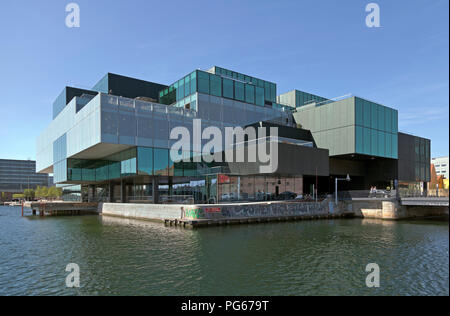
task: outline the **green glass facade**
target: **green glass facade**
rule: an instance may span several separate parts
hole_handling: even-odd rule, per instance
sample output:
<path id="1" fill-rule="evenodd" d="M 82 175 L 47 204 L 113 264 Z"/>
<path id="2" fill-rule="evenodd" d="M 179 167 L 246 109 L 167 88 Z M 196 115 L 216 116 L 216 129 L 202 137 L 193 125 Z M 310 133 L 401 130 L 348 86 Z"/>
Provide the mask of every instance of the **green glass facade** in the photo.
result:
<path id="1" fill-rule="evenodd" d="M 189 104 L 189 109 L 197 110 L 195 93 L 199 92 L 197 88 L 197 80 L 198 74 L 196 70 L 183 78 L 174 83 L 168 87 L 164 89 L 159 92 L 159 103 L 167 105 L 174 105 L 178 107 L 185 107 L 185 105 Z M 209 95 L 209 88 L 207 93 Z"/>
<path id="2" fill-rule="evenodd" d="M 328 101 L 326 98 L 298 90 L 293 90 L 281 95 L 277 96 L 277 102 L 281 104 L 296 108 L 301 107 L 308 104 L 316 102 L 316 103 L 320 103 Z"/>
<path id="3" fill-rule="evenodd" d="M 73 159 L 67 159 L 67 176 L 65 181 L 80 182 L 100 182 L 104 181 L 115 180 L 132 176 L 160 176 L 165 177 L 169 176 L 192 177 L 203 176 L 213 164 L 209 165 L 202 162 L 194 162 L 194 152 L 184 152 L 180 155 L 183 161 L 175 161 L 171 159 L 170 151 L 167 149 L 147 147 L 135 147 L 118 153 L 99 160 Z"/>
<path id="4" fill-rule="evenodd" d="M 369 156 L 396 159 L 398 158 L 398 111 L 357 97 L 352 97 L 342 100 L 309 107 L 300 107 L 294 115 L 297 122 L 304 128 L 311 130 L 319 148 L 326 148 L 330 150 L 330 156 L 334 156 L 354 154 L 360 154 Z"/>
<path id="5" fill-rule="evenodd" d="M 244 75 L 244 74 L 233 71 L 219 67 L 215 66 L 209 71 L 215 74 L 223 77 L 227 77 L 234 80 L 243 82 L 254 86 L 260 88 L 260 94 L 264 90 L 263 95 L 264 93 L 264 100 L 270 102 L 276 102 L 276 98 L 277 92 L 276 84 L 268 81 L 263 80 L 250 76 Z"/>
<path id="6" fill-rule="evenodd" d="M 196 92 L 239 101 L 260 106 L 265 106 L 266 102 L 275 107 L 276 99 L 276 85 L 272 83 L 233 72 L 227 75 L 223 74 L 225 70 L 222 71 L 221 68 L 215 67 L 215 73 L 208 72 L 197 70 L 181 79 L 159 93 L 159 101 L 161 104 L 172 105 L 179 107 L 183 107 L 188 103 L 190 109 L 197 109 L 195 94 Z"/>
<path id="7" fill-rule="evenodd" d="M 398 111 L 360 98 L 355 97 L 355 152 L 359 154 L 398 159 Z"/>

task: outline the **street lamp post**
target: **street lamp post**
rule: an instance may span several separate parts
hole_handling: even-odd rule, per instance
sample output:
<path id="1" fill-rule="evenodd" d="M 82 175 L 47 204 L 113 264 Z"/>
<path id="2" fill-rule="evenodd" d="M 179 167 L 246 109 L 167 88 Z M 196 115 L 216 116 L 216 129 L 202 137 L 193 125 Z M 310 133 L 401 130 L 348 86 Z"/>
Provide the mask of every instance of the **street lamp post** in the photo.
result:
<path id="1" fill-rule="evenodd" d="M 338 202 L 338 181 L 345 181 L 350 182 L 351 180 L 352 179 L 350 177 L 348 173 L 346 178 L 335 178 L 335 203 L 337 206 Z"/>

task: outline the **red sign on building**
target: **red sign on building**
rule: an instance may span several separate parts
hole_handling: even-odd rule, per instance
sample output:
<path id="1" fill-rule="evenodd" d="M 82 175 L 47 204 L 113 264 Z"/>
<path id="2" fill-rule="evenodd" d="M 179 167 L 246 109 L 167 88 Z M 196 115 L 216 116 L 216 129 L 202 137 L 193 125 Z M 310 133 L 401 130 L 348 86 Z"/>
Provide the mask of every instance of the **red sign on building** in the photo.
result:
<path id="1" fill-rule="evenodd" d="M 219 184 L 230 183 L 230 179 L 228 175 L 220 174 L 218 176 L 218 182 Z"/>
<path id="2" fill-rule="evenodd" d="M 221 213 L 221 208 L 217 207 L 215 208 L 207 208 L 205 209 L 206 213 Z"/>

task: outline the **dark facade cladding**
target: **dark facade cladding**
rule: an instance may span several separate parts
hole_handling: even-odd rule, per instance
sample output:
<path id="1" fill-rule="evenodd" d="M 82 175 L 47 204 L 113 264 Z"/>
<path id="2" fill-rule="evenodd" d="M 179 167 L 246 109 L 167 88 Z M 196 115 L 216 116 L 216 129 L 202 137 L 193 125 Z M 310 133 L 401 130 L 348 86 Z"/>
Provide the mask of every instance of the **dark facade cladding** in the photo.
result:
<path id="1" fill-rule="evenodd" d="M 159 92 L 168 87 L 165 85 L 151 82 L 133 78 L 115 74 L 111 73 L 107 73 L 92 89 L 93 90 L 104 93 L 133 99 L 140 97 L 149 98 L 157 101 L 159 96 Z"/>
<path id="2" fill-rule="evenodd" d="M 145 203 L 154 202 L 188 202 L 255 201 L 271 199 L 287 191 L 300 195 L 313 192 L 313 188 L 322 194 L 334 192 L 334 179 L 350 175 L 352 181 L 338 184 L 342 190 L 366 190 L 373 186 L 384 188 L 393 185 L 396 181 L 417 183 L 430 181 L 430 140 L 398 132 L 398 110 L 354 96 L 337 99 L 329 99 L 297 90 L 278 95 L 275 83 L 215 66 L 206 71 L 194 70 L 169 86 L 109 73 L 104 76 L 90 91 L 67 87 L 54 103 L 54 123 L 39 136 L 37 143 L 37 167 L 40 172 L 53 172 L 57 184 L 63 186 L 66 196 L 71 199 Z M 236 138 L 233 151 L 244 150 L 244 161 L 237 160 L 238 156 L 235 151 L 233 161 L 223 162 L 230 147 L 220 149 L 216 156 L 222 158 L 215 161 L 196 159 L 202 156 L 202 149 L 212 139 L 201 139 L 201 149 L 193 144 L 209 126 L 220 134 L 224 146 L 225 132 L 229 127 L 245 133 Z M 180 128 L 189 134 L 189 146 L 178 149 L 182 155 L 182 162 L 173 158 L 175 139 L 170 139 L 171 132 Z M 271 145 L 270 151 L 260 153 L 256 146 L 265 142 Z M 250 127 L 257 129 L 256 140 L 248 137 L 254 133 Z M 277 138 L 270 134 L 271 128 L 277 128 Z M 256 159 L 249 159 L 252 152 L 258 152 Z M 257 128 L 265 128 L 266 134 L 262 136 Z M 199 130 L 201 134 L 197 139 L 194 132 Z"/>
<path id="3" fill-rule="evenodd" d="M 158 100 L 159 92 L 167 87 L 166 85 L 150 82 L 111 73 L 107 73 L 91 90 L 75 88 L 73 87 L 65 87 L 53 104 L 53 120 L 74 97 L 82 97 L 83 95 L 89 99 L 85 103 L 86 103 L 100 92 L 104 93 L 133 99 L 136 98 L 150 99 L 154 101 Z M 77 111 L 81 109 L 84 104 L 77 106 Z"/>
<path id="4" fill-rule="evenodd" d="M 36 162 L 29 160 L 18 160 L 0 159 L 0 192 L 19 193 L 23 192 L 26 189 L 34 189 L 38 186 L 49 186 L 49 178 L 47 174 L 40 174 L 36 173 Z"/>
<path id="5" fill-rule="evenodd" d="M 430 167 L 431 160 L 430 155 L 431 157 L 430 151 L 431 143 L 429 139 L 427 139 L 403 133 L 398 133 L 399 141 L 399 148 L 398 171 L 397 179 L 400 181 L 409 182 L 415 182 L 419 181 L 426 182 L 430 182 L 431 165 Z"/>
<path id="6" fill-rule="evenodd" d="M 329 162 L 328 149 L 323 149 L 280 142 L 278 145 L 278 153 L 276 158 L 275 155 L 271 155 L 270 161 L 273 163 L 276 159 L 278 160 L 276 170 L 274 174 L 281 176 L 301 175 L 306 176 L 329 176 Z M 260 162 L 235 162 L 233 163 L 227 163 L 231 174 L 240 175 L 256 175 L 260 173 L 261 167 L 262 166 L 268 165 Z M 254 147 L 254 145 L 249 145 L 249 147 Z"/>
<path id="7" fill-rule="evenodd" d="M 269 137 L 270 135 L 270 127 L 276 127 L 278 131 L 278 137 L 289 139 L 303 140 L 303 141 L 312 143 L 312 147 L 318 148 L 313 137 L 311 131 L 305 129 L 286 126 L 269 122 L 258 122 L 258 123 L 247 125 L 255 128 L 262 127 L 266 127 L 266 136 Z"/>
<path id="8" fill-rule="evenodd" d="M 379 158 L 375 159 L 361 156 L 357 156 L 353 157 L 330 157 L 330 174 L 341 178 L 346 176 L 347 174 L 351 176 L 352 180 L 348 187 L 354 190 L 364 190 L 373 186 L 384 188 L 391 185 L 390 181 L 396 179 L 398 161 L 393 159 L 383 159 Z"/>

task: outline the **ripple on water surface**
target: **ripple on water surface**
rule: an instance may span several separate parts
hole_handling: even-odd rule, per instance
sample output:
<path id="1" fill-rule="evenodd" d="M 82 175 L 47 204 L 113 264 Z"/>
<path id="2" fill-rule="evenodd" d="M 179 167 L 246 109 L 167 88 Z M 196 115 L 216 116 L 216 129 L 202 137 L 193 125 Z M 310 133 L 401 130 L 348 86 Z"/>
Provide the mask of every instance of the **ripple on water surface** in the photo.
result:
<path id="1" fill-rule="evenodd" d="M 374 220 L 329 220 L 247 225 L 188 230 L 165 227 L 158 223 L 97 216 L 73 217 L 21 218 L 19 208 L 0 207 L 0 295 L 255 295 L 449 295 L 448 252 L 448 222 L 418 221 L 387 222 Z M 81 286 L 78 290 L 65 288 L 66 265 L 72 261 L 80 266 Z M 376 262 L 381 268 L 381 288 L 369 289 L 365 286 L 366 264 Z"/>

